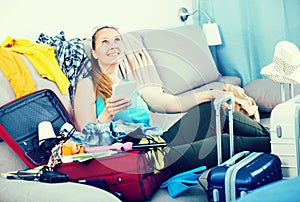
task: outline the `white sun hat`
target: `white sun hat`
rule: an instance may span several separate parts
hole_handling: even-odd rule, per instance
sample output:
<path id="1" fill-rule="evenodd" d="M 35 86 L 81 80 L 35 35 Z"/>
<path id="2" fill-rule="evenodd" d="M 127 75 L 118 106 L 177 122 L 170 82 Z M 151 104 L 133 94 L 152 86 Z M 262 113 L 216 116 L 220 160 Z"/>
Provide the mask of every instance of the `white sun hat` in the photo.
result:
<path id="1" fill-rule="evenodd" d="M 296 45 L 290 42 L 286 41 L 280 41 L 276 45 L 272 63 L 262 68 L 260 73 L 277 82 L 281 83 L 296 84 L 300 84 L 300 54 L 299 50 Z"/>

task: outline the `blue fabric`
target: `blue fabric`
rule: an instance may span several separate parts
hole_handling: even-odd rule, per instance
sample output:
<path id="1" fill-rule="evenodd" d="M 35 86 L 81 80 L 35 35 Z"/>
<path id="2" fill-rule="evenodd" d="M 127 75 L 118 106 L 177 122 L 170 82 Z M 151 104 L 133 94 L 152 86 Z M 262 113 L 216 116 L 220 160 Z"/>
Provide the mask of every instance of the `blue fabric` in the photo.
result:
<path id="1" fill-rule="evenodd" d="M 154 126 L 146 126 L 142 123 L 125 122 L 121 120 L 117 120 L 117 121 L 105 123 L 97 122 L 90 122 L 86 124 L 82 130 L 82 133 L 78 132 L 74 132 L 71 136 L 71 140 L 87 147 L 93 146 L 108 145 L 117 142 L 122 142 L 125 137 L 129 136 L 133 133 L 137 133 L 142 134 L 146 136 L 161 136 L 163 132 L 160 127 Z"/>
<path id="2" fill-rule="evenodd" d="M 150 115 L 149 110 L 147 105 L 141 97 L 139 93 L 136 94 L 137 100 L 137 104 L 135 108 L 130 108 L 130 107 L 122 111 L 115 115 L 113 121 L 122 120 L 125 122 L 132 123 L 136 123 L 140 124 L 141 123 L 145 125 L 145 126 L 149 126 L 150 124 Z M 96 101 L 96 113 L 97 117 L 98 117 L 105 107 L 105 104 L 103 98 L 97 98 Z"/>
<path id="3" fill-rule="evenodd" d="M 192 187 L 196 185 L 199 185 L 198 179 L 206 169 L 206 166 L 203 166 L 196 168 L 176 175 L 167 180 L 168 181 L 163 182 L 160 188 L 168 188 L 168 192 L 171 197 L 174 198 L 175 198 L 181 194 L 185 191 Z"/>
<path id="4" fill-rule="evenodd" d="M 300 24 L 298 20 L 300 17 L 300 0 L 294 0 L 228 0 L 224 1 L 216 0 L 198 0 L 199 10 L 203 9 L 210 17 L 212 21 L 218 23 L 223 44 L 211 48 L 217 67 L 222 75 L 234 75 L 242 78 L 242 86 L 255 79 L 264 78 L 260 73 L 261 69 L 272 62 L 275 46 L 279 41 L 286 40 L 296 44 L 300 48 Z M 206 18 L 200 11 L 199 16 L 199 22 L 202 28 L 203 23 L 208 23 Z"/>

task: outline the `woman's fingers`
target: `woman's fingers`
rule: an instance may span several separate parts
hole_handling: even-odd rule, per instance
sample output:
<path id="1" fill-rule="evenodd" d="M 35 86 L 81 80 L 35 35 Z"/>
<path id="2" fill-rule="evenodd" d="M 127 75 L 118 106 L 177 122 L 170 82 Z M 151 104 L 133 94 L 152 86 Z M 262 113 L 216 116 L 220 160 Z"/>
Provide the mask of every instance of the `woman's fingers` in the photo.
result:
<path id="1" fill-rule="evenodd" d="M 121 111 L 125 109 L 130 105 L 130 101 L 128 100 L 123 99 L 125 98 L 119 98 L 111 99 L 113 98 L 108 98 L 106 101 L 106 109 L 109 114 L 114 115 Z"/>
<path id="2" fill-rule="evenodd" d="M 210 91 L 212 98 L 216 98 L 224 94 L 228 94 L 235 95 L 231 92 L 226 92 L 221 90 L 215 89 L 211 90 Z M 228 108 L 228 104 L 229 103 L 225 102 L 223 104 L 222 102 L 222 107 L 226 109 Z M 235 107 L 235 102 L 233 102 L 232 104 L 232 108 L 234 111 Z"/>

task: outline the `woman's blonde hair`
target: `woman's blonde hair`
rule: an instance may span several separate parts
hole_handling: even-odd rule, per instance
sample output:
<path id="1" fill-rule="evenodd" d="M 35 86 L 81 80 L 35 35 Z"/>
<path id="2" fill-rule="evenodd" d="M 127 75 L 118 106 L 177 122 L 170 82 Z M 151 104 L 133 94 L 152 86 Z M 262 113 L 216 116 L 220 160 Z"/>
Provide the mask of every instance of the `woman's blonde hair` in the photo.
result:
<path id="1" fill-rule="evenodd" d="M 96 97 L 100 98 L 99 97 L 103 96 L 104 100 L 105 100 L 110 97 L 111 97 L 112 93 L 112 84 L 113 84 L 110 78 L 101 71 L 98 61 L 92 56 L 91 62 L 92 64 L 92 68 L 90 72 L 90 75 L 92 79 L 94 88 L 95 88 L 96 96 Z M 99 28 L 97 28 L 92 37 L 92 49 L 95 50 L 96 46 L 96 36 L 98 32 L 104 29 L 113 29 L 117 31 L 118 31 L 118 29 L 114 27 L 110 26 L 104 26 Z"/>

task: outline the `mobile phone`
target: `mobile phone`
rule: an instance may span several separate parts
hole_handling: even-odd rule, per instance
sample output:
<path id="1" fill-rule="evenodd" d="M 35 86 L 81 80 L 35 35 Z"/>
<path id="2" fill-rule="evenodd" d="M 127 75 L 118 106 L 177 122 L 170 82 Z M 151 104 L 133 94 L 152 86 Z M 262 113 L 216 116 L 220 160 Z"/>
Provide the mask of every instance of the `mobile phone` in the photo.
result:
<path id="1" fill-rule="evenodd" d="M 49 159 L 51 154 L 50 151 L 49 151 L 43 147 L 38 147 L 25 151 L 24 156 L 35 166 L 39 166 L 48 163 Z"/>
<path id="2" fill-rule="evenodd" d="M 113 84 L 112 89 L 112 98 L 119 98 L 117 97 L 123 98 L 129 100 L 130 100 L 131 104 L 130 107 L 132 108 L 136 107 L 136 100 L 137 86 L 136 82 L 132 81 L 123 81 L 125 82 L 116 83 L 118 84 Z"/>

